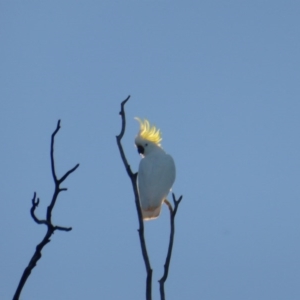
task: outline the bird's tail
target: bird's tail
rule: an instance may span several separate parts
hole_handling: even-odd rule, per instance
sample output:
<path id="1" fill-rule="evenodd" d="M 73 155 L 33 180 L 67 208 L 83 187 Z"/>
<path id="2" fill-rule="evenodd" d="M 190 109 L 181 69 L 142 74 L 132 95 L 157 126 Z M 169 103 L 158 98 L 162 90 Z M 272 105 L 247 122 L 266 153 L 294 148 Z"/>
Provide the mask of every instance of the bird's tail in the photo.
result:
<path id="1" fill-rule="evenodd" d="M 161 206 L 160 206 L 156 208 L 151 210 L 143 210 L 142 208 L 142 212 L 143 220 L 146 221 L 150 220 L 155 219 L 158 217 L 159 217 L 161 210 Z"/>

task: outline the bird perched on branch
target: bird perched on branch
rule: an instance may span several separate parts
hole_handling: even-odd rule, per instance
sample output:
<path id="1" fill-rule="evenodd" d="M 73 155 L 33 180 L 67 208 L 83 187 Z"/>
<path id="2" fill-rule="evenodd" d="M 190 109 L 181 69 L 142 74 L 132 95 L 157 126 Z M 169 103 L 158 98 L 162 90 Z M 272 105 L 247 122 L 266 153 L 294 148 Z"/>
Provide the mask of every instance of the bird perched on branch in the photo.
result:
<path id="1" fill-rule="evenodd" d="M 176 172 L 173 158 L 163 150 L 160 144 L 162 139 L 160 130 L 153 126 L 151 126 L 148 120 L 142 120 L 138 118 L 134 118 L 140 123 L 140 129 L 138 134 L 135 139 L 135 143 L 139 152 L 142 157 L 139 166 L 137 181 L 139 195 L 142 213 L 144 220 L 149 220 L 157 218 L 160 214 L 162 203 L 167 196 L 175 180 Z"/>

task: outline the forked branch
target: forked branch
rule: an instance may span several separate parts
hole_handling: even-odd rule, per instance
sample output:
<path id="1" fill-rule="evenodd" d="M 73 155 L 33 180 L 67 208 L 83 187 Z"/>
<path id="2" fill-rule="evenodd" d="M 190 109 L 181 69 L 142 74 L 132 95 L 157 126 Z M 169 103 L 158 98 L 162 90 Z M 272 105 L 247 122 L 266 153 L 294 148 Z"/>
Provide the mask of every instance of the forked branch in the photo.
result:
<path id="1" fill-rule="evenodd" d="M 160 294 L 161 300 L 165 300 L 165 292 L 164 285 L 167 279 L 168 275 L 172 252 L 174 240 L 175 228 L 175 218 L 177 211 L 179 205 L 181 201 L 183 196 L 181 196 L 177 201 L 173 192 L 172 195 L 174 205 L 174 209 L 173 209 L 171 204 L 167 199 L 163 200 L 168 207 L 170 212 L 170 236 L 168 250 L 164 266 L 164 273 L 162 277 L 159 281 L 160 289 Z"/>
<path id="2" fill-rule="evenodd" d="M 54 143 L 55 137 L 60 128 L 60 120 L 59 120 L 56 128 L 51 137 L 51 148 L 50 153 L 52 174 L 55 185 L 55 187 L 51 202 L 47 209 L 46 218 L 41 220 L 36 216 L 35 211 L 39 204 L 40 200 L 39 198 L 36 198 L 36 194 L 35 192 L 32 201 L 32 206 L 30 212 L 33 219 L 37 224 L 42 224 L 47 226 L 47 230 L 45 235 L 41 242 L 37 245 L 34 253 L 28 265 L 25 269 L 19 282 L 18 286 L 14 295 L 13 300 L 19 300 L 20 295 L 25 284 L 33 269 L 42 255 L 42 250 L 46 244 L 50 242 L 50 238 L 55 231 L 56 230 L 65 231 L 69 231 L 73 229 L 70 227 L 54 226 L 52 222 L 52 212 L 60 192 L 66 190 L 66 188 L 61 188 L 60 185 L 66 178 L 78 168 L 79 164 L 74 167 L 68 171 L 59 179 L 57 179 L 54 160 Z"/>
<path id="3" fill-rule="evenodd" d="M 144 234 L 144 226 L 140 204 L 137 186 L 137 173 L 133 173 L 127 160 L 122 146 L 121 141 L 125 132 L 126 126 L 126 120 L 124 107 L 127 101 L 129 100 L 130 96 L 128 96 L 121 104 L 121 109 L 120 113 L 122 120 L 122 125 L 121 129 L 120 134 L 116 136 L 117 143 L 120 153 L 123 162 L 128 175 L 131 181 L 134 193 L 136 208 L 138 216 L 139 224 L 139 228 L 138 230 L 141 248 L 144 261 L 147 274 L 146 285 L 146 300 L 152 300 L 152 270 L 146 246 Z"/>

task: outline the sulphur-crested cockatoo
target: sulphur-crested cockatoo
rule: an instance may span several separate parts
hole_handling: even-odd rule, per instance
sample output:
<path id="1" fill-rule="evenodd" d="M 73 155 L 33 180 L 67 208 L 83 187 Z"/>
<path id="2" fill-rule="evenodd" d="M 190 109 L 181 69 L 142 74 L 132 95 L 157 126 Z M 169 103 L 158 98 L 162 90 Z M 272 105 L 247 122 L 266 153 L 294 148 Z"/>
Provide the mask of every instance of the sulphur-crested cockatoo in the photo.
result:
<path id="1" fill-rule="evenodd" d="M 143 158 L 141 160 L 139 166 L 137 181 L 139 195 L 142 213 L 144 220 L 149 220 L 157 218 L 160 214 L 162 203 L 167 196 L 175 180 L 175 166 L 173 158 L 162 149 L 160 143 L 161 139 L 161 132 L 155 126 L 151 126 L 147 120 L 142 120 L 136 118 L 140 124 L 140 130 L 135 139 L 135 143 L 139 152 Z"/>

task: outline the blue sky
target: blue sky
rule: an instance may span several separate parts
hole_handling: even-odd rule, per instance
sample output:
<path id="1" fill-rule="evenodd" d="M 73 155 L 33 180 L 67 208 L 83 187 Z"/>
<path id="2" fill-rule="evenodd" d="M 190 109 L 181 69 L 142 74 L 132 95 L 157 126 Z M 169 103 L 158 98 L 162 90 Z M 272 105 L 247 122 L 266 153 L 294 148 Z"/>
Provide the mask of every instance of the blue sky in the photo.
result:
<path id="1" fill-rule="evenodd" d="M 130 94 L 132 99 L 126 104 L 127 130 L 122 142 L 132 169 L 137 170 L 140 158 L 134 146 L 138 125 L 134 117 L 147 118 L 161 129 L 163 136 L 162 146 L 175 160 L 178 175 L 172 191 L 184 197 L 177 214 L 175 243 L 166 290 L 167 299 L 240 300 L 296 300 L 300 298 L 300 226 L 299 222 L 300 200 L 299 180 L 300 170 L 299 114 L 300 110 L 300 26 L 298 1 L 138 1 L 0 1 L 0 90 L 1 184 L 0 194 L 1 282 L 0 299 L 11 299 L 24 269 L 46 229 L 34 223 L 29 213 L 33 191 L 42 199 L 36 214 L 42 218 L 53 193 L 53 184 L 50 167 L 50 137 L 60 118 L 62 127 L 56 139 L 55 154 L 58 175 L 62 175 L 77 163 L 81 166 L 63 184 L 69 190 L 61 195 L 52 215 L 57 225 L 74 227 L 70 233 L 56 232 L 25 286 L 21 299 L 75 299 L 143 299 L 145 291 L 145 273 L 137 232 L 138 225 L 132 189 L 118 152 L 115 139 L 120 130 L 119 103 Z M 169 232 L 169 211 L 165 207 L 159 219 L 145 223 L 147 243 L 153 269 L 153 299 L 159 299 L 157 280 L 162 276 Z"/>

